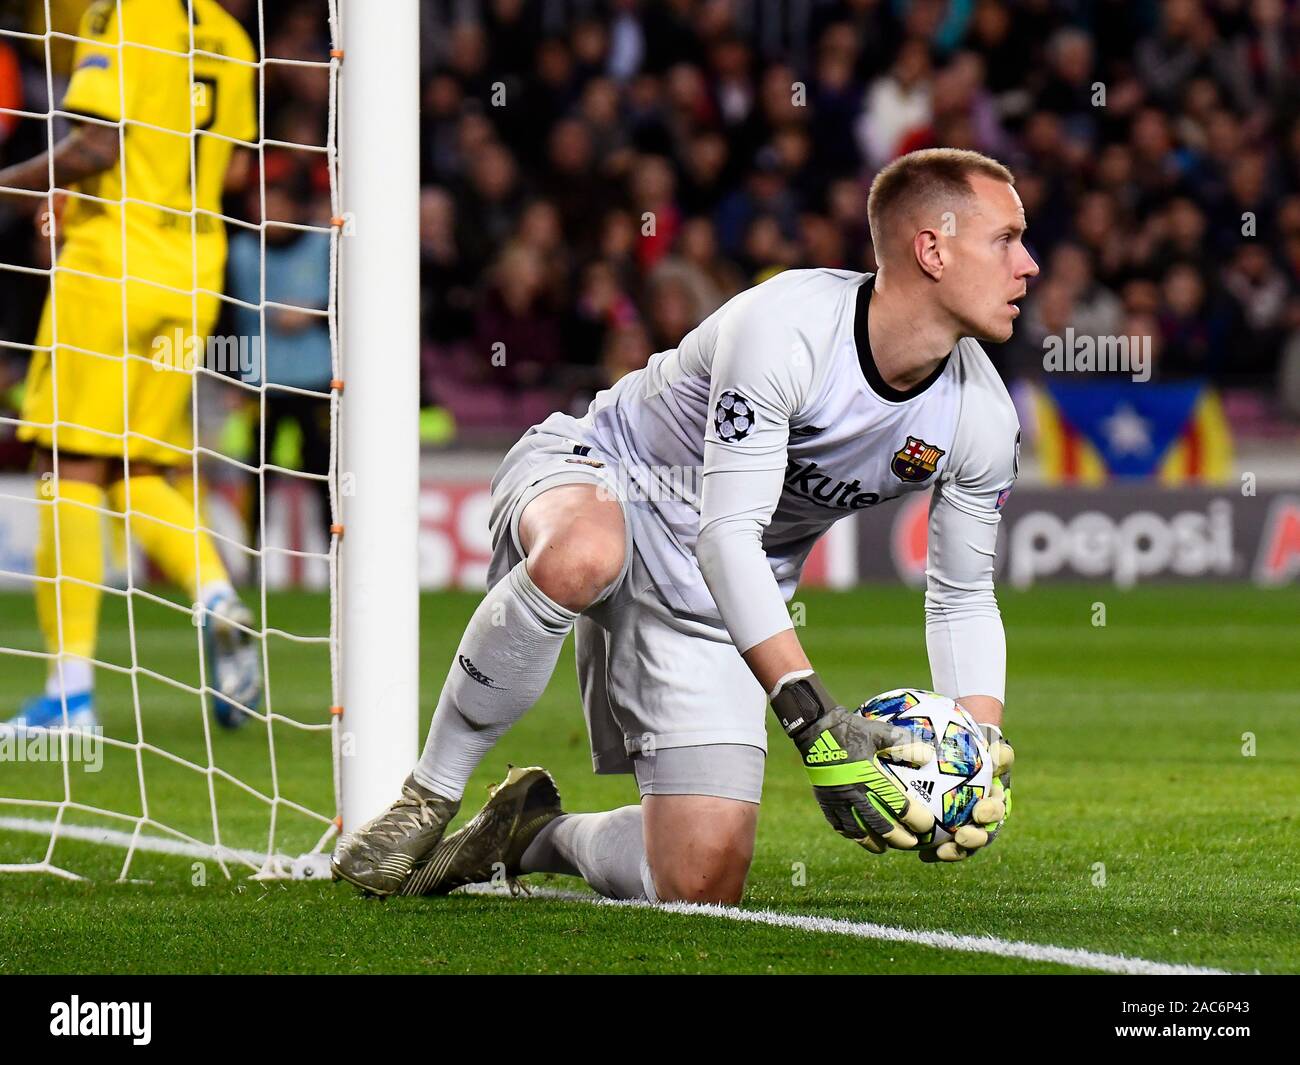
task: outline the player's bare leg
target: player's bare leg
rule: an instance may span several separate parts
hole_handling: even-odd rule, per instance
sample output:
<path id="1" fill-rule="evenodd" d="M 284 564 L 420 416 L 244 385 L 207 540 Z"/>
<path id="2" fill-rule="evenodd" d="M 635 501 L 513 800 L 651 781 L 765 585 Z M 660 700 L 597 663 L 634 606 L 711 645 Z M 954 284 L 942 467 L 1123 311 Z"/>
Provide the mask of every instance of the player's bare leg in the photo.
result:
<path id="1" fill-rule="evenodd" d="M 621 505 L 592 484 L 565 484 L 539 494 L 524 508 L 518 526 L 529 575 L 540 590 L 557 603 L 577 613 L 592 605 L 618 577 L 624 563 L 625 531 Z"/>
<path id="2" fill-rule="evenodd" d="M 646 854 L 658 900 L 734 904 L 740 902 L 753 855 L 759 805 L 754 803 L 712 796 L 682 795 L 646 795 L 642 801 Z"/>
<path id="3" fill-rule="evenodd" d="M 527 557 L 494 586 L 478 606 L 452 659 L 421 759 L 404 785 L 404 797 L 385 813 L 341 840 L 332 862 L 335 874 L 377 895 L 397 892 L 412 874 L 422 869 L 458 807 L 469 777 L 492 746 L 540 697 L 551 677 L 562 646 L 580 612 L 595 603 L 622 573 L 626 549 L 626 531 L 621 506 L 594 484 L 564 484 L 540 493 L 524 507 L 519 523 L 520 543 Z"/>

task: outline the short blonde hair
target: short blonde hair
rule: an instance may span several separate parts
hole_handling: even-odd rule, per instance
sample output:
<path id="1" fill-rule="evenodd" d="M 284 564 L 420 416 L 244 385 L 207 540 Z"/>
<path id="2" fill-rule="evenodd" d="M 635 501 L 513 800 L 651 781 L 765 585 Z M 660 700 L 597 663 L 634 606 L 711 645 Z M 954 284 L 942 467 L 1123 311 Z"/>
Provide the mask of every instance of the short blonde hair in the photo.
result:
<path id="1" fill-rule="evenodd" d="M 937 208 L 940 212 L 958 201 L 969 200 L 973 193 L 970 181 L 972 175 L 979 174 L 1014 185 L 1014 176 L 1004 165 L 976 151 L 952 148 L 934 148 L 910 152 L 890 162 L 874 178 L 868 194 L 868 220 L 877 259 L 880 260 L 889 223 L 901 217 L 921 215 Z"/>

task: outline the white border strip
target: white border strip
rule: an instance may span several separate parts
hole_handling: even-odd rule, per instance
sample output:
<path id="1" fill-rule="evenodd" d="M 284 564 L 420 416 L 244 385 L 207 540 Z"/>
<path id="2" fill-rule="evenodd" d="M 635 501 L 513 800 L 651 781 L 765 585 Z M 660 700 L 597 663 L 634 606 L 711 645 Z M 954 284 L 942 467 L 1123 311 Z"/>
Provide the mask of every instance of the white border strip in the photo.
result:
<path id="1" fill-rule="evenodd" d="M 536 887 L 529 893 L 538 897 L 633 909 L 650 909 L 689 916 L 717 918 L 819 934 L 832 934 L 879 941 L 903 943 L 943 950 L 1016 959 L 1124 975 L 1231 975 L 1227 970 L 1154 961 L 1087 950 L 936 931 L 920 931 L 891 926 L 767 910 L 747 910 L 736 907 L 680 903 L 657 904 L 638 900 L 613 900 L 572 892 Z M 196 858 L 237 857 L 252 865 L 264 864 L 268 856 L 262 852 L 220 848 L 142 835 L 134 841 L 137 850 Z M 58 828 L 59 836 L 80 841 L 124 847 L 131 845 L 133 834 L 111 829 L 65 824 Z M 0 817 L 0 830 L 49 834 L 54 822 L 33 819 Z M 297 860 L 276 856 L 296 865 L 308 858 L 322 860 L 312 863 L 312 871 L 300 870 L 302 878 L 328 878 L 328 867 L 318 872 L 314 866 L 328 860 L 328 855 L 314 854 Z M 508 887 L 489 884 L 462 889 L 471 894 L 509 895 Z"/>

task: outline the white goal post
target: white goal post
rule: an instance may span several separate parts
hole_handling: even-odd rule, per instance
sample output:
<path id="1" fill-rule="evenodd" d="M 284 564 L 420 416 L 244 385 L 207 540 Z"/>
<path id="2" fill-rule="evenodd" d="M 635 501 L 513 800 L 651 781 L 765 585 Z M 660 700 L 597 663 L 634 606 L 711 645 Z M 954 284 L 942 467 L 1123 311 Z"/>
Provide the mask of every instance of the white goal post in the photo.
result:
<path id="1" fill-rule="evenodd" d="M 346 398 L 343 405 L 342 490 L 342 664 L 343 670 L 342 827 L 353 828 L 389 805 L 416 758 L 419 690 L 418 511 L 419 477 L 419 0 L 343 0 L 342 187 L 345 214 L 342 263 L 342 326 Z"/>
<path id="2" fill-rule="evenodd" d="M 99 730 L 93 743 L 64 728 L 0 733 L 0 871 L 82 877 L 63 849 L 92 845 L 122 848 L 117 879 L 139 879 L 140 856 L 152 854 L 215 862 L 225 876 L 319 878 L 338 834 L 367 820 L 392 802 L 417 756 L 419 693 L 418 543 L 420 366 L 419 210 L 420 0 L 318 0 L 328 54 L 288 57 L 269 54 L 266 27 L 273 0 L 257 0 L 256 50 L 257 140 L 235 142 L 258 157 L 256 193 L 263 212 L 257 224 L 219 214 L 229 233 L 255 237 L 260 245 L 261 298 L 250 301 L 193 287 L 191 300 L 208 296 L 257 314 L 264 352 L 269 311 L 313 315 L 330 338 L 330 386 L 312 390 L 269 383 L 265 365 L 256 383 L 232 379 L 201 364 L 190 374 L 194 440 L 179 471 L 193 477 L 193 525 L 210 533 L 231 570 L 254 574 L 243 587 L 261 654 L 264 701 L 240 732 L 245 762 L 232 761 L 210 714 L 215 689 L 199 631 L 179 631 L 201 607 L 150 590 L 132 533 L 129 471 L 125 509 L 80 503 L 105 529 L 125 529 L 124 570 L 95 587 L 127 620 L 88 662 L 114 693 L 113 727 Z M 329 404 L 329 474 L 325 476 L 275 464 L 266 438 L 267 396 L 279 391 Z M 302 307 L 267 297 L 268 230 L 279 225 L 328 240 L 328 307 Z M 325 158 L 329 174 L 329 216 L 308 223 L 279 223 L 266 218 L 268 149 Z M 324 144 L 281 139 L 265 127 L 267 72 L 296 68 L 329 81 Z M 0 26 L 0 45 L 44 55 L 47 100 L 40 107 L 0 108 L 0 116 L 44 124 L 47 149 L 76 116 L 62 110 L 52 55 L 83 40 L 53 23 L 47 1 L 43 30 Z M 224 453 L 200 439 L 199 381 L 217 379 L 259 410 L 260 437 L 248 462 Z M 268 614 L 268 570 L 290 565 L 327 572 L 328 617 L 321 627 L 287 628 Z M 273 533 L 267 474 L 296 491 L 327 482 L 329 500 L 321 547 L 287 544 Z M 35 423 L 54 432 L 54 491 L 36 492 L 30 475 L 0 475 L 0 542 L 9 528 L 35 529 L 42 506 L 61 520 L 57 398 L 52 422 Z M 10 700 L 18 683 L 38 691 L 35 668 L 63 670 L 62 623 L 56 652 L 0 618 L 0 694 Z M 199 480 L 214 469 L 227 478 L 252 478 L 261 513 L 258 542 L 243 543 L 231 519 L 215 519 Z M 132 125 L 188 139 L 192 189 L 202 138 L 215 135 L 193 116 L 187 134 L 150 125 L 126 113 L 121 121 L 91 120 L 118 129 L 122 145 Z M 182 0 L 192 19 L 188 53 L 119 39 L 114 56 L 132 47 L 187 63 L 193 96 L 196 58 L 230 60 L 196 45 L 192 0 Z M 53 578 L 8 567 L 0 557 L 0 586 L 11 601 L 45 583 L 59 589 L 67 578 L 61 560 Z M 126 291 L 139 280 L 125 252 L 120 285 L 124 336 L 114 352 L 71 348 L 83 357 L 121 361 L 142 360 L 126 335 Z M 53 293 L 59 247 L 49 226 L 49 266 L 0 263 L 0 300 L 15 278 L 44 275 Z M 91 748 L 106 753 L 116 785 L 88 784 L 73 763 Z M 60 353 L 58 315 L 48 344 L 0 337 L 0 355 Z M 210 213 L 192 203 L 189 211 L 157 207 L 193 238 Z M 124 217 L 135 199 L 103 200 L 84 189 L 57 189 L 58 196 L 101 203 Z M 164 644 L 175 668 L 155 666 L 146 642 Z M 153 631 L 139 621 L 141 606 L 164 619 Z M 14 193 L 40 200 L 53 219 L 55 194 Z M 0 429 L 34 424 L 0 411 Z M 305 778 L 313 782 L 309 803 L 291 790 Z M 277 658 L 283 644 L 314 660 Z M 127 411 L 121 441 L 137 436 Z M 2 673 L 23 673 L 23 680 L 7 687 Z M 14 712 L 7 700 L 0 708 L 0 723 Z"/>

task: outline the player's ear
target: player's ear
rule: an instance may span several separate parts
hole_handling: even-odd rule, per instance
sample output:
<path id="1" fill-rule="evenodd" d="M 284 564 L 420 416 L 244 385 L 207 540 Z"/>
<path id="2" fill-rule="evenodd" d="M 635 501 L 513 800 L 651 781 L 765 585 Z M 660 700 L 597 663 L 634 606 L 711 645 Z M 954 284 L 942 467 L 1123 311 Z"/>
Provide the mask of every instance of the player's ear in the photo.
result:
<path id="1" fill-rule="evenodd" d="M 921 270 L 934 281 L 940 280 L 943 270 L 943 262 L 938 233 L 935 229 L 921 229 L 915 235 L 913 241 L 913 252 L 917 263 Z"/>

